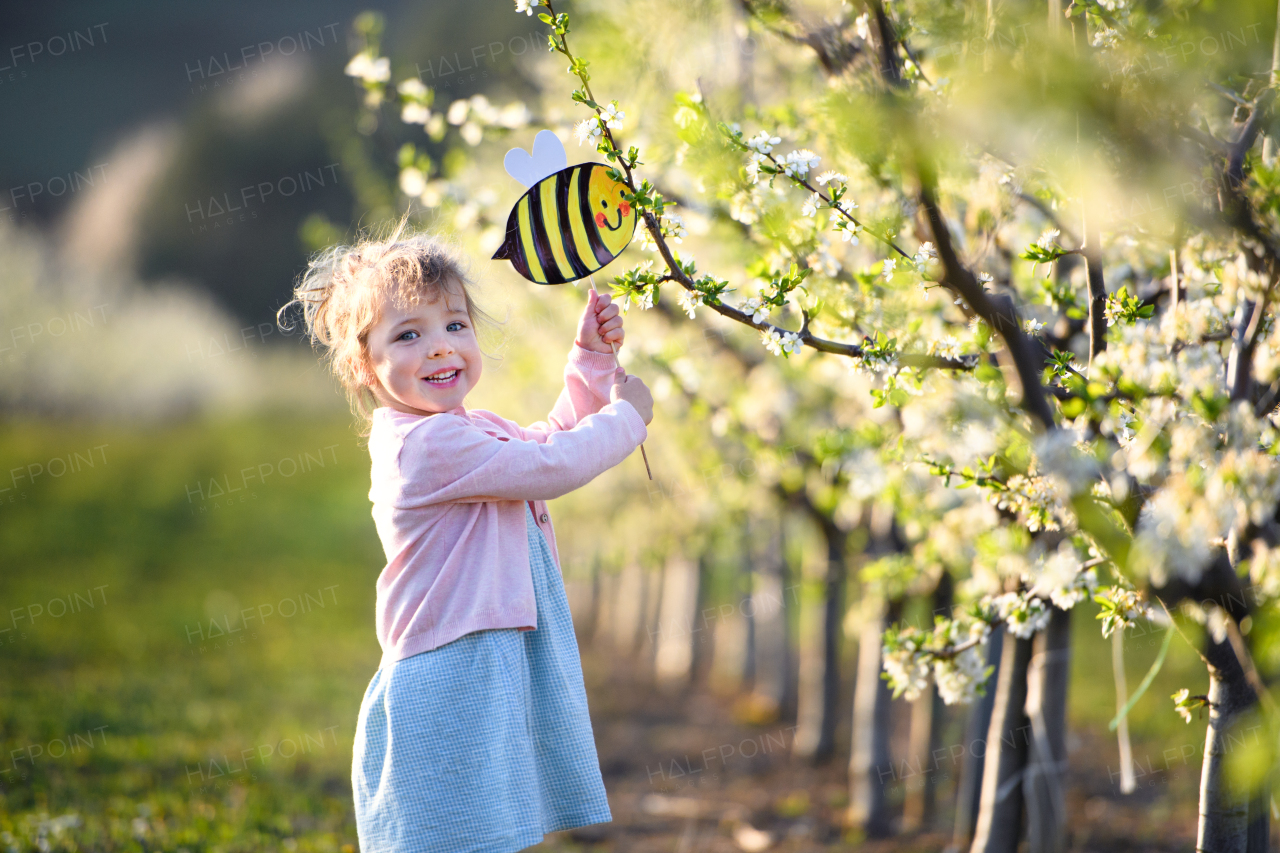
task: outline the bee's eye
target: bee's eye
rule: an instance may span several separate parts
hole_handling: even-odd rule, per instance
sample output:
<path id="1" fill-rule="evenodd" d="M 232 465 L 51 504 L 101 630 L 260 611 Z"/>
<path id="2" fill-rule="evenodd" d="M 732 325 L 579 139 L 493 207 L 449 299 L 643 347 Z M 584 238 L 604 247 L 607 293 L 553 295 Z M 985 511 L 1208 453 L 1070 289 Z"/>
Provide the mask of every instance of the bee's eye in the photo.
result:
<path id="1" fill-rule="evenodd" d="M 608 205 L 607 199 L 602 199 L 602 207 L 607 209 Z"/>

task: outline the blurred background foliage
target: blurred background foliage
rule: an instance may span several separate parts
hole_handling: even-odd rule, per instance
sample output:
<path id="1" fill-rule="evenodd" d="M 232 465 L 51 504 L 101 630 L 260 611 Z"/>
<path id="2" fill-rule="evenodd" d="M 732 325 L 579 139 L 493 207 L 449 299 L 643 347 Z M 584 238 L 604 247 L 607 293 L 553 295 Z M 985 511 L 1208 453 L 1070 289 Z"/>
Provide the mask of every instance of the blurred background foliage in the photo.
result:
<path id="1" fill-rule="evenodd" d="M 11 131 L 0 136 L 0 188 L 25 188 L 0 218 L 0 518 L 0 646 L 0 847 L 19 850 L 355 850 L 349 774 L 356 711 L 380 654 L 373 633 L 374 582 L 384 560 L 367 510 L 368 460 L 341 395 L 304 343 L 273 325 L 309 252 L 414 208 L 419 224 L 457 233 L 471 252 L 485 305 L 507 321 L 470 404 L 526 423 L 544 416 L 557 391 L 586 286 L 535 288 L 489 259 L 518 188 L 500 166 L 506 148 L 528 145 L 540 125 L 567 130 L 572 115 L 562 60 L 546 55 L 544 27 L 505 3 L 322 3 L 302 7 L 241 2 L 206 7 L 153 3 L 6 6 L 0 28 L 16 46 L 106 23 L 95 46 L 0 72 L 0 104 Z M 869 527 L 872 508 L 821 462 L 824 441 L 879 443 L 894 414 L 871 406 L 868 380 L 816 352 L 786 361 L 766 355 L 754 335 L 715 321 L 690 323 L 667 296 L 655 311 L 629 311 L 622 361 L 654 388 L 660 406 L 647 445 L 654 481 L 635 457 L 552 506 L 581 638 L 602 760 L 621 835 L 556 834 L 547 849 L 641 849 L 639 840 L 752 848 L 742 826 L 770 826 L 772 842 L 799 850 L 858 840 L 842 827 L 846 782 L 843 762 L 801 760 L 816 745 L 824 604 L 837 593 L 841 721 L 850 719 L 863 586 L 857 571 L 880 556 L 868 538 L 850 537 L 846 586 L 829 587 L 822 517 Z M 637 142 L 653 164 L 681 164 L 662 191 L 679 201 L 739 168 L 712 147 L 688 146 L 673 121 L 675 93 L 716 82 L 725 119 L 742 113 L 767 84 L 770 102 L 816 91 L 823 77 L 808 51 L 749 25 L 732 2 L 603 4 L 574 4 L 578 50 L 591 61 L 595 88 L 623 100 Z M 1152 699 L 1129 715 L 1145 787 L 1125 801 L 1115 791 L 1109 645 L 1098 636 L 1092 604 L 1077 608 L 1070 702 L 1072 773 L 1082 835 L 1181 844 L 1193 829 L 1199 736 Z M 468 142 L 453 123 L 436 135 L 400 121 L 393 105 L 370 111 L 343 66 L 366 41 L 352 22 L 368 8 L 383 15 L 380 45 L 397 81 L 415 74 L 435 90 L 435 111 L 480 95 L 486 104 L 528 103 L 533 121 Z M 725 197 L 717 209 L 679 208 L 702 266 L 745 281 L 754 249 Z M 825 156 L 857 155 L 870 170 L 903 155 L 876 111 L 832 98 Z M 780 730 L 800 751 L 722 764 L 700 780 L 673 777 L 670 762 Z M 1259 43 L 1231 58 L 1244 70 L 1269 49 L 1274 13 L 1262 4 L 1192 4 L 1200 31 L 1261 20 Z M 406 142 L 433 162 L 443 198 L 429 208 L 402 193 L 399 158 Z M 1193 650 L 1178 642 L 1150 692 L 1162 698 L 1203 672 Z M 740 802 L 745 810 L 699 826 L 680 803 L 695 796 Z M 256 46 L 308 31 L 324 43 L 289 57 L 261 59 Z M 51 179 L 101 166 L 96 183 L 53 199 Z M 1128 671 L 1134 683 L 1157 655 L 1158 641 L 1134 637 Z M 306 171 L 326 180 L 292 196 L 255 190 Z M 211 626 L 267 605 L 274 615 L 214 639 Z M 907 702 L 897 702 L 890 733 L 898 753 L 909 737 Z M 75 594 L 98 596 L 95 606 L 56 618 L 49 611 Z M 765 210 L 760 230 L 785 236 L 792 218 Z M 92 745 L 55 758 L 52 743 L 79 733 Z M 1063 92 L 1088 106 L 1089 81 L 1062 81 Z M 244 73 L 213 75 L 211 63 L 240 55 Z M 907 618 L 927 622 L 928 608 L 915 588 Z M 889 787 L 899 810 L 913 778 L 906 773 Z M 310 736 L 309 751 L 285 757 L 278 746 Z M 1011 98 L 996 75 L 978 98 Z M 832 753 L 848 755 L 849 726 L 839 725 Z M 947 743 L 962 742 L 963 714 L 950 717 Z M 652 257 L 633 242 L 619 266 Z M 569 141 L 570 162 L 599 158 Z M 287 599 L 302 600 L 305 613 L 279 615 Z M 70 459 L 72 472 L 55 476 L 55 459 Z M 947 831 L 920 841 L 940 850 Z M 954 767 L 938 784 L 954 794 Z M 763 115 L 786 127 L 783 107 Z"/>

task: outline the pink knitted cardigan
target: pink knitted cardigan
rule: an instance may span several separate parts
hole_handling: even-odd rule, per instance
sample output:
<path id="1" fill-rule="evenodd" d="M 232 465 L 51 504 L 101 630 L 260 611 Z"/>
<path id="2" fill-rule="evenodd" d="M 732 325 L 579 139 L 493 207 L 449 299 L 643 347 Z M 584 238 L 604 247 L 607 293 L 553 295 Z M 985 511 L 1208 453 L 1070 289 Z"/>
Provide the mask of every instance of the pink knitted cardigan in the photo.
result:
<path id="1" fill-rule="evenodd" d="M 615 356 L 586 350 L 574 343 L 565 370 L 565 385 L 547 420 L 524 427 L 485 410 L 458 408 L 428 416 L 407 414 L 385 407 L 374 410 L 370 437 L 372 514 L 388 561 L 377 581 L 376 632 L 384 653 L 379 667 L 442 645 L 476 630 L 500 628 L 536 629 L 536 608 L 529 562 L 525 512 L 528 501 L 559 566 L 559 555 L 545 502 L 577 489 L 630 455 L 646 439 L 647 429 L 636 408 L 626 401 L 608 402 L 616 366 Z"/>

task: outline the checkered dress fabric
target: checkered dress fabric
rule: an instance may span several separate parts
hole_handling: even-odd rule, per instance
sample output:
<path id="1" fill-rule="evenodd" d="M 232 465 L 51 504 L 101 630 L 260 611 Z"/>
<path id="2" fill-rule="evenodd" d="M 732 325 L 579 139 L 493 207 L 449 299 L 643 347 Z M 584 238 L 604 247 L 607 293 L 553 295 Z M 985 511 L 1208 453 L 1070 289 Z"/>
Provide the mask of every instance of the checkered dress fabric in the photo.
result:
<path id="1" fill-rule="evenodd" d="M 374 674 L 362 701 L 355 738 L 352 777 L 358 835 L 362 853 L 511 853 L 540 843 L 547 832 L 612 821 L 590 723 L 578 649 L 562 580 L 545 538 L 525 504 L 531 569 L 537 603 L 537 630 L 498 629 L 473 632 L 437 648 L 398 661 Z"/>

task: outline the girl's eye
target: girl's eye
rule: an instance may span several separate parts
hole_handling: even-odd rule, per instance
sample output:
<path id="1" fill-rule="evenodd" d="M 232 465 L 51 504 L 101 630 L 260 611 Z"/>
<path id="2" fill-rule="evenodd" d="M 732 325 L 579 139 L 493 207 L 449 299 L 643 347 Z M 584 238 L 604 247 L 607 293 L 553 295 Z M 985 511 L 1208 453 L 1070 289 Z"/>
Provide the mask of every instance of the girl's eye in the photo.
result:
<path id="1" fill-rule="evenodd" d="M 399 340 L 403 340 L 412 339 L 408 337 L 411 335 L 417 336 L 418 332 L 410 330 L 405 332 L 396 339 Z"/>
<path id="2" fill-rule="evenodd" d="M 461 329 L 465 327 L 463 323 L 459 321 L 455 321 L 450 323 L 446 328 L 447 331 L 461 331 Z M 451 327 L 458 327 L 456 330 Z"/>

